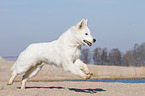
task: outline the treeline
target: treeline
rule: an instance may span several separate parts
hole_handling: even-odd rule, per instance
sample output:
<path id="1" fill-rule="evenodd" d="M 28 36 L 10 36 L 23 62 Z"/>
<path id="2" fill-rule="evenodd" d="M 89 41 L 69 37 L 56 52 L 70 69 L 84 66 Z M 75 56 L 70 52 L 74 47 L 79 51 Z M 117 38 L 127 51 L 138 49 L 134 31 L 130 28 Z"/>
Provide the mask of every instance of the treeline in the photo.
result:
<path id="1" fill-rule="evenodd" d="M 145 43 L 144 43 L 140 45 L 136 44 L 135 43 L 134 48 L 130 50 L 125 52 L 126 53 L 122 53 L 118 48 L 111 49 L 113 50 L 108 51 L 107 48 L 95 48 L 91 53 L 89 48 L 85 49 L 82 50 L 81 59 L 82 59 L 84 63 L 89 64 L 93 62 L 94 64 L 99 65 L 108 65 L 123 66 L 136 66 L 140 67 L 141 66 L 145 66 Z"/>

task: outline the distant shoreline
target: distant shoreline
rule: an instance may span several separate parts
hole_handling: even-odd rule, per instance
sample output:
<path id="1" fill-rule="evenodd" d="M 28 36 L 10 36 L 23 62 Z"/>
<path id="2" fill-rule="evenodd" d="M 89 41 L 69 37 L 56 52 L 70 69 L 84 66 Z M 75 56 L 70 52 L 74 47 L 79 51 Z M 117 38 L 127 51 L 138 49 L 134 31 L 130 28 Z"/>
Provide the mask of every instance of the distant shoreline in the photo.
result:
<path id="1" fill-rule="evenodd" d="M 45 80 L 38 80 L 34 79 L 36 80 L 31 79 L 33 80 L 28 80 L 28 82 L 48 82 L 46 81 L 51 82 L 57 82 L 61 81 L 59 82 L 64 81 L 82 81 L 80 80 L 84 81 L 88 81 L 88 82 L 92 80 L 113 80 L 126 79 L 145 79 L 145 77 L 141 78 L 143 77 L 139 77 L 135 78 L 134 77 L 130 78 L 105 78 L 97 79 L 99 78 L 93 79 L 95 78 L 86 80 L 82 79 L 60 79 L 56 80 L 58 79 Z M 15 80 L 15 82 L 20 82 L 22 80 Z"/>

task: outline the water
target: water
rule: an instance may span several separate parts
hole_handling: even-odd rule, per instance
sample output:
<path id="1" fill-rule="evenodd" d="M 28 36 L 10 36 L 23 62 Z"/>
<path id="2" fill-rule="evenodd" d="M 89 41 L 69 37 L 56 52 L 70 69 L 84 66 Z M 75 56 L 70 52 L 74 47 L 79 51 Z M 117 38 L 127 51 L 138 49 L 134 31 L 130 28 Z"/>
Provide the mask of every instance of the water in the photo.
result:
<path id="1" fill-rule="evenodd" d="M 114 80 L 87 80 L 90 82 L 113 82 L 126 83 L 145 83 L 145 79 L 116 79 Z"/>
<path id="2" fill-rule="evenodd" d="M 116 79 L 112 80 L 65 80 L 67 81 L 80 82 L 113 82 L 126 83 L 145 83 L 145 79 Z M 49 81 L 52 82 L 64 82 L 62 81 Z M 46 80 L 45 82 L 47 82 Z"/>
<path id="3" fill-rule="evenodd" d="M 16 61 L 18 57 L 19 56 L 3 56 L 4 59 L 8 61 Z"/>

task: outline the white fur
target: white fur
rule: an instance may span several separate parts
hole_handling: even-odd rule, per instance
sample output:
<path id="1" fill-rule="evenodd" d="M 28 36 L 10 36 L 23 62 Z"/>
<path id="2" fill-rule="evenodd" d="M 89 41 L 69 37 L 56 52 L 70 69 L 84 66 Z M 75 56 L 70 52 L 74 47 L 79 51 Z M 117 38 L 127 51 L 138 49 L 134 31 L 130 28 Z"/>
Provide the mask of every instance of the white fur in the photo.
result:
<path id="1" fill-rule="evenodd" d="M 86 64 L 85 64 L 79 59 L 81 54 L 81 45 L 89 45 L 82 40 L 86 40 L 92 43 L 93 43 L 93 39 L 94 40 L 90 33 L 90 31 L 87 25 L 87 20 L 85 21 L 84 19 L 75 26 L 73 26 L 64 33 L 61 35 L 59 39 L 52 42 L 46 43 L 38 43 L 29 45 L 19 56 L 16 62 L 12 67 L 11 69 L 12 73 L 12 75 L 9 81 L 8 80 L 8 84 L 12 84 L 15 77 L 19 74 L 25 73 L 22 79 L 22 85 L 21 89 L 25 89 L 25 86 L 28 79 L 35 76 L 41 69 L 44 64 L 50 64 L 58 66 L 61 66 L 65 69 L 63 70 L 69 71 L 74 74 L 86 79 L 89 79 L 91 76 L 92 75 L 88 68 Z"/>

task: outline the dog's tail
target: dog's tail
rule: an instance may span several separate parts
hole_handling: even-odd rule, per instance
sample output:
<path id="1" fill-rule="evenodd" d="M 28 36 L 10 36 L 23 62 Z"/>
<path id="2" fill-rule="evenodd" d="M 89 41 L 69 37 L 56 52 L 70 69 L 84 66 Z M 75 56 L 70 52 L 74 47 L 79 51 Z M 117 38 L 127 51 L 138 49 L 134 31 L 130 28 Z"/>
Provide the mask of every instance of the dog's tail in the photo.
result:
<path id="1" fill-rule="evenodd" d="M 14 63 L 10 70 L 12 73 L 15 69 L 16 65 L 16 63 Z"/>

